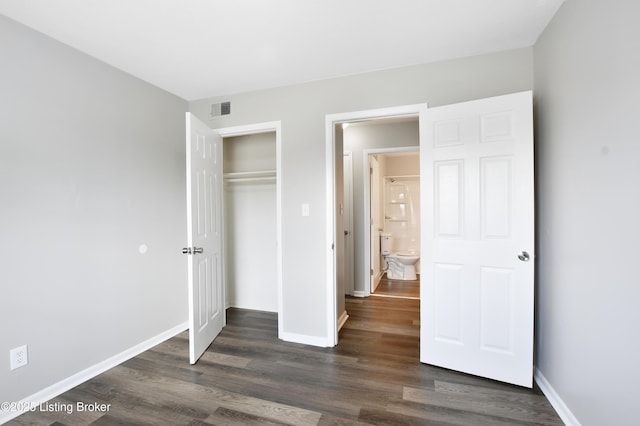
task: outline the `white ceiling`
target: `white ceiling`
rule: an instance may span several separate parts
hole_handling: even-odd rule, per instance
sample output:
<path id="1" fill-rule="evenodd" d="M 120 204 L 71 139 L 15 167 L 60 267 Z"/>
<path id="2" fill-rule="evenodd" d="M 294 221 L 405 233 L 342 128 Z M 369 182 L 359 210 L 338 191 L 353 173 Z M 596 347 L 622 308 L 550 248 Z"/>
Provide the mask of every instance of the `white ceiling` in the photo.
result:
<path id="1" fill-rule="evenodd" d="M 179 96 L 188 100 L 238 93 L 378 70 L 431 62 L 534 45 L 537 38 L 564 0 L 0 0 L 0 13 Z"/>

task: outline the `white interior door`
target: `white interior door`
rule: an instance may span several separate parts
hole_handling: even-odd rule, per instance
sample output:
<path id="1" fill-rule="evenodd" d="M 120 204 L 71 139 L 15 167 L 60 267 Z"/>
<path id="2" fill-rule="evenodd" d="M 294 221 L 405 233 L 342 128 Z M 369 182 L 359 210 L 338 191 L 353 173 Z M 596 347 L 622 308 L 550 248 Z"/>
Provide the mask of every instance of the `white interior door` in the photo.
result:
<path id="1" fill-rule="evenodd" d="M 352 153 L 344 153 L 343 161 L 344 181 L 344 208 L 345 212 L 344 219 L 345 251 L 345 294 L 354 295 L 354 244 L 353 221 L 353 180 Z"/>
<path id="2" fill-rule="evenodd" d="M 534 264 L 534 202 L 532 96 L 531 91 L 428 109 L 421 116 L 421 185 L 424 210 L 422 226 L 421 325 L 421 361 L 426 363 L 528 387 L 532 387 L 533 351 Z"/>
<path id="3" fill-rule="evenodd" d="M 188 247 L 183 250 L 189 257 L 188 277 L 189 307 L 189 342 L 190 362 L 194 364 L 222 329 L 225 321 L 222 289 L 223 285 L 222 272 L 222 138 L 194 116 L 187 112 L 186 116 L 187 182 L 187 232 Z"/>
<path id="4" fill-rule="evenodd" d="M 369 163 L 370 171 L 369 175 L 370 181 L 370 239 L 371 243 L 370 252 L 370 263 L 371 267 L 370 276 L 370 292 L 374 293 L 381 278 L 380 241 L 380 231 L 382 228 L 382 223 L 380 207 L 380 179 L 379 164 L 376 156 L 369 155 Z"/>
<path id="5" fill-rule="evenodd" d="M 346 263 L 345 258 L 344 193 L 344 174 L 343 163 L 344 159 L 343 150 L 343 127 L 339 124 L 334 126 L 335 130 L 336 151 L 335 152 L 335 186 L 334 190 L 335 198 L 334 204 L 335 208 L 335 249 L 336 295 L 336 320 L 339 329 L 348 316 L 345 305 L 345 269 Z"/>

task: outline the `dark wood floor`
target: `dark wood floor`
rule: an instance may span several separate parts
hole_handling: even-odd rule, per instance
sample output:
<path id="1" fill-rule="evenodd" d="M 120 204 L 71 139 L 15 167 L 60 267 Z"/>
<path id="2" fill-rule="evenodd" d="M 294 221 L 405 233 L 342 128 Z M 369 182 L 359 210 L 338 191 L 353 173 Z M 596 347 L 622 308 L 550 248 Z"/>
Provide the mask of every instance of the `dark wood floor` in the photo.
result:
<path id="1" fill-rule="evenodd" d="M 420 298 L 420 286 L 419 275 L 417 280 L 392 280 L 387 278 L 386 273 L 380 281 L 373 295 L 376 296 L 399 297 L 412 298 Z"/>
<path id="2" fill-rule="evenodd" d="M 187 334 L 183 333 L 110 370 L 52 400 L 50 404 L 102 403 L 111 404 L 108 412 L 29 412 L 9 423 L 19 425 L 120 425 L 124 424 L 173 425 L 365 425 L 562 425 L 561 421 L 540 391 L 521 388 L 425 365 L 419 363 L 419 300 L 372 297 L 366 299 L 346 298 L 350 318 L 341 331 L 339 345 L 334 348 L 319 348 L 277 340 L 277 318 L 275 314 L 235 309 L 228 310 L 228 325 L 196 365 L 188 365 Z"/>

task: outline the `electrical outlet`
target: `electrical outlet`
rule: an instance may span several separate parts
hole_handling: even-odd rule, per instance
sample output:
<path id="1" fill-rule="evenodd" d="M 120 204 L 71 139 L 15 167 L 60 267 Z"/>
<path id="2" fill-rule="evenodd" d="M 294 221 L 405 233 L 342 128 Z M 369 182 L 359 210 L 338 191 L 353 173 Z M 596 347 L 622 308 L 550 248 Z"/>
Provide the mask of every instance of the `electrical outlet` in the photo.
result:
<path id="1" fill-rule="evenodd" d="M 13 370 L 28 364 L 28 350 L 27 345 L 23 345 L 23 346 L 15 348 L 10 351 L 10 369 Z"/>

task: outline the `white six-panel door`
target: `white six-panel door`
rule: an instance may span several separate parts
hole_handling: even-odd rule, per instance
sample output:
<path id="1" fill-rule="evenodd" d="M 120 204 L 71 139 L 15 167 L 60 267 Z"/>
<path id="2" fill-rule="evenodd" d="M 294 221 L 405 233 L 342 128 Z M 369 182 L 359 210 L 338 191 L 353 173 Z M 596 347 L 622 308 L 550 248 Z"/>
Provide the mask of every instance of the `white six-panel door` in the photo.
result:
<path id="1" fill-rule="evenodd" d="M 225 320 L 222 287 L 222 214 L 221 210 L 222 196 L 222 138 L 194 116 L 187 112 L 186 118 L 187 140 L 187 213 L 189 265 L 188 270 L 189 305 L 189 335 L 190 363 L 195 363 L 221 330 Z"/>
<path id="2" fill-rule="evenodd" d="M 532 98 L 531 91 L 509 95 L 427 109 L 421 114 L 421 202 L 423 206 L 421 262 L 421 362 L 528 387 L 532 387 L 533 349 L 534 260 L 534 208 Z"/>

